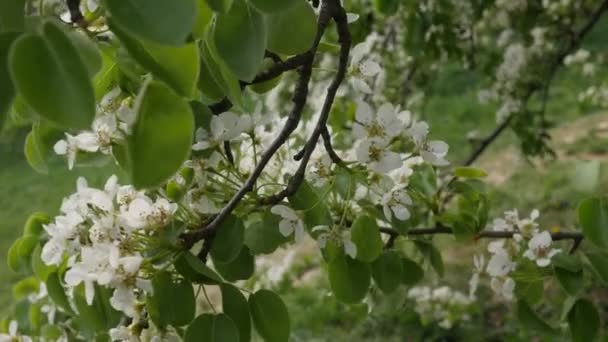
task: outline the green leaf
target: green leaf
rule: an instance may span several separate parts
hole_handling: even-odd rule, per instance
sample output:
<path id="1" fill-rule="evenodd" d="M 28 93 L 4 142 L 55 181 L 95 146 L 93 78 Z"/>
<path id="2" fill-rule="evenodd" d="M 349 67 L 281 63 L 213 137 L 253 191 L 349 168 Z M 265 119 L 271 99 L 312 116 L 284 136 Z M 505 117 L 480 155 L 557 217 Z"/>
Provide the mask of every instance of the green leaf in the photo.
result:
<path id="1" fill-rule="evenodd" d="M 210 73 L 213 81 L 218 86 L 219 86 L 223 93 L 232 103 L 238 107 L 243 108 L 244 105 L 240 82 L 235 74 L 230 69 L 224 60 L 218 54 L 213 35 L 214 33 L 213 26 L 210 25 L 205 36 L 205 44 L 202 44 L 201 48 L 201 52 L 205 66 Z M 205 82 L 205 78 L 199 82 L 199 88 L 201 82 Z M 210 83 L 209 87 L 213 87 L 214 85 Z M 203 90 L 208 88 L 202 87 Z"/>
<path id="2" fill-rule="evenodd" d="M 158 327 L 163 328 L 168 325 L 177 327 L 188 324 L 194 318 L 196 301 L 191 283 L 184 279 L 176 281 L 172 280 L 172 274 L 166 271 L 161 271 L 156 274 L 152 280 L 153 294 L 147 297 L 146 304 L 151 319 Z"/>
<path id="3" fill-rule="evenodd" d="M 70 315 L 74 315 L 74 311 L 72 309 L 70 305 L 64 289 L 60 282 L 58 272 L 54 272 L 49 274 L 45 282 L 47 289 L 48 294 L 52 301 L 64 311 Z"/>
<path id="4" fill-rule="evenodd" d="M 12 271 L 17 273 L 26 272 L 30 272 L 31 255 L 38 243 L 38 237 L 33 235 L 24 235 L 15 241 L 9 249 L 7 259 L 9 267 Z"/>
<path id="5" fill-rule="evenodd" d="M 159 44 L 170 45 L 181 45 L 185 43 L 188 36 L 191 32 L 195 22 L 197 10 L 196 0 L 180 0 L 176 1 L 156 0 L 105 0 L 105 5 L 110 13 L 112 18 L 121 28 L 142 39 L 148 40 Z"/>
<path id="6" fill-rule="evenodd" d="M 209 6 L 214 11 L 221 13 L 227 13 L 231 8 L 233 4 L 234 0 L 205 0 Z"/>
<path id="7" fill-rule="evenodd" d="M 329 277 L 331 288 L 337 299 L 345 303 L 356 303 L 362 300 L 365 296 L 370 285 L 370 269 L 369 265 L 360 261 L 351 258 L 342 254 L 332 259 L 329 263 Z"/>
<path id="8" fill-rule="evenodd" d="M 535 312 L 530 307 L 527 302 L 523 300 L 519 300 L 517 304 L 517 315 L 519 320 L 522 325 L 528 329 L 535 331 L 542 334 L 551 335 L 555 334 L 555 330 L 548 324 L 543 320 L 537 316 Z"/>
<path id="9" fill-rule="evenodd" d="M 239 338 L 239 332 L 234 322 L 228 315 L 224 314 L 210 315 L 212 314 L 202 314 L 192 321 L 186 330 L 184 337 L 184 342 L 225 342 L 223 341 L 237 342 L 241 341 Z"/>
<path id="10" fill-rule="evenodd" d="M 388 16 L 394 14 L 398 9 L 400 1 L 396 0 L 374 0 L 374 5 L 377 11 L 383 14 Z"/>
<path id="11" fill-rule="evenodd" d="M 456 167 L 454 170 L 454 175 L 461 178 L 484 178 L 488 175 L 487 174 L 484 170 L 478 168 L 470 167 Z"/>
<path id="12" fill-rule="evenodd" d="M 520 280 L 516 280 L 515 294 L 518 299 L 524 299 L 527 303 L 534 304 L 538 303 L 542 298 L 543 293 L 544 289 L 544 282 L 541 277 L 541 279 L 536 279 L 536 278 L 528 281 Z"/>
<path id="13" fill-rule="evenodd" d="M 567 293 L 572 296 L 575 296 L 579 293 L 583 286 L 583 271 L 581 270 L 574 272 L 560 267 L 554 266 L 554 273 L 560 284 Z"/>
<path id="14" fill-rule="evenodd" d="M 43 174 L 47 174 L 48 170 L 47 161 L 51 155 L 54 144 L 59 140 L 64 137 L 63 132 L 53 125 L 48 122 L 39 120 L 32 125 L 32 130 L 26 137 L 24 152 L 29 165 L 37 172 Z"/>
<path id="15" fill-rule="evenodd" d="M 383 244 L 378 226 L 374 218 L 364 215 L 357 218 L 352 225 L 351 230 L 351 237 L 352 241 L 357 247 L 356 259 L 365 262 L 371 262 L 377 258 L 382 252 Z"/>
<path id="16" fill-rule="evenodd" d="M 578 256 L 563 253 L 559 253 L 552 257 L 551 262 L 554 266 L 562 268 L 567 270 L 571 272 L 577 272 L 582 269 L 582 264 Z"/>
<path id="17" fill-rule="evenodd" d="M 22 31 L 24 27 L 25 0 L 2 0 L 0 3 L 0 32 L 5 31 Z"/>
<path id="18" fill-rule="evenodd" d="M 433 268 L 440 277 L 442 277 L 444 273 L 444 266 L 441 254 L 437 248 L 431 243 L 425 241 L 417 240 L 415 242 L 416 246 L 421 252 L 429 261 Z"/>
<path id="19" fill-rule="evenodd" d="M 57 25 L 52 22 L 48 22 L 43 25 L 43 37 L 32 35 L 24 35 L 15 41 L 9 55 L 9 62 L 12 79 L 16 88 L 27 104 L 41 116 L 63 127 L 88 129 L 93 120 L 95 113 L 95 99 L 93 87 L 89 78 L 87 69 L 77 51 L 69 39 Z"/>
<path id="20" fill-rule="evenodd" d="M 84 284 L 81 284 L 75 288 L 73 300 L 78 313 L 75 317 L 81 331 L 86 337 L 91 338 L 100 333 L 104 333 L 118 324 L 121 316 L 116 310 L 112 308 L 109 302 L 110 294 L 110 290 L 95 284 L 95 295 L 91 306 L 86 302 L 85 295 Z"/>
<path id="21" fill-rule="evenodd" d="M 600 318 L 597 310 L 594 305 L 590 301 L 583 299 L 578 299 L 568 314 L 568 322 L 573 342 L 585 342 L 594 340 L 598 333 L 600 325 Z"/>
<path id="22" fill-rule="evenodd" d="M 253 6 L 262 11 L 266 13 L 274 13 L 286 10 L 299 3 L 299 0 L 250 0 Z"/>
<path id="23" fill-rule="evenodd" d="M 333 222 L 329 211 L 324 200 L 318 196 L 308 182 L 303 181 L 296 193 L 288 198 L 290 204 L 293 209 L 304 211 L 305 215 L 304 221 L 307 228 L 309 229 L 318 225 L 331 225 Z"/>
<path id="24" fill-rule="evenodd" d="M 126 32 L 117 27 L 113 20 L 109 20 L 109 26 L 121 41 L 128 52 L 135 60 L 160 80 L 166 83 L 170 86 L 179 94 L 186 97 L 194 97 L 199 75 L 200 61 L 199 49 L 195 43 L 191 43 L 179 46 L 165 46 L 149 42 L 138 41 Z"/>
<path id="25" fill-rule="evenodd" d="M 45 282 L 50 274 L 56 271 L 57 267 L 52 265 L 51 266 L 47 265 L 43 262 L 41 258 L 41 254 L 42 248 L 40 244 L 38 244 L 32 253 L 31 260 L 31 266 L 34 273 L 39 280 Z"/>
<path id="26" fill-rule="evenodd" d="M 317 31 L 316 15 L 310 4 L 305 0 L 295 0 L 295 5 L 286 11 L 267 16 L 266 21 L 268 29 L 268 49 L 273 52 L 280 54 L 293 55 L 303 53 L 310 49 L 314 42 Z M 281 0 L 282 4 L 289 1 Z"/>
<path id="27" fill-rule="evenodd" d="M 13 32 L 8 32 L 6 33 L 0 33 L 0 89 L 3 89 L 0 93 L 0 129 L 1 129 L 9 110 L 16 95 L 14 86 L 9 74 L 8 61 L 10 48 L 14 41 L 19 37 L 19 33 Z M 0 8 L 0 14 L 2 11 Z"/>
<path id="28" fill-rule="evenodd" d="M 50 218 L 47 213 L 39 212 L 35 212 L 30 215 L 27 220 L 23 230 L 23 234 L 26 235 L 40 236 L 40 235 L 44 230 L 43 225 L 50 223 Z"/>
<path id="29" fill-rule="evenodd" d="M 199 39 L 203 39 L 208 24 L 212 21 L 213 17 L 213 11 L 209 6 L 206 0 L 197 0 L 197 13 L 194 25 L 193 32 L 194 37 Z"/>
<path id="30" fill-rule="evenodd" d="M 408 258 L 401 258 L 402 266 L 402 283 L 407 286 L 411 286 L 414 285 L 424 278 L 424 271 L 420 265 L 412 260 Z"/>
<path id="31" fill-rule="evenodd" d="M 225 283 L 220 285 L 220 287 L 222 298 L 222 304 L 223 312 L 229 317 L 230 317 L 238 328 L 240 342 L 249 342 L 251 339 L 251 320 L 248 303 L 245 297 L 235 286 Z"/>
<path id="32" fill-rule="evenodd" d="M 590 240 L 594 244 L 603 248 L 608 248 L 608 210 L 606 200 L 603 198 L 596 197 L 586 199 L 581 202 L 578 208 L 578 214 L 579 222 L 582 228 L 585 237 Z"/>
<path id="33" fill-rule="evenodd" d="M 187 251 L 180 254 L 175 261 L 174 266 L 181 275 L 193 282 L 208 284 L 219 284 L 223 281 L 221 277 L 198 258 L 190 252 Z"/>
<path id="34" fill-rule="evenodd" d="M 254 325 L 260 336 L 267 342 L 283 342 L 289 340 L 290 330 L 290 320 L 287 308 L 282 300 L 278 295 L 271 291 L 263 289 L 259 290 L 249 297 L 249 306 Z"/>
<path id="35" fill-rule="evenodd" d="M 399 253 L 395 251 L 384 251 L 371 265 L 372 276 L 377 286 L 384 292 L 388 294 L 394 291 L 402 283 L 403 273 L 403 265 Z"/>
<path id="36" fill-rule="evenodd" d="M 219 224 L 210 252 L 210 254 L 214 262 L 228 263 L 236 259 L 239 255 L 243 247 L 244 239 L 244 226 L 241 219 L 233 215 L 229 215 Z"/>
<path id="37" fill-rule="evenodd" d="M 251 7 L 243 0 L 235 0 L 234 4 L 226 14 L 218 14 L 216 17 L 213 34 L 216 49 L 218 54 L 234 74 L 241 80 L 248 81 L 252 81 L 255 76 L 264 57 L 266 48 L 266 25 L 263 17 L 258 11 Z"/>
<path id="38" fill-rule="evenodd" d="M 255 261 L 247 246 L 243 245 L 241 250 L 236 259 L 228 263 L 214 262 L 215 269 L 219 272 L 222 277 L 228 281 L 233 282 L 240 280 L 245 280 L 250 278 L 253 274 L 255 266 Z"/>
<path id="39" fill-rule="evenodd" d="M 21 280 L 14 284 L 12 290 L 13 296 L 16 300 L 20 300 L 25 298 L 32 294 L 36 294 L 39 290 L 39 286 L 40 282 L 34 277 L 28 277 Z"/>
<path id="40" fill-rule="evenodd" d="M 608 284 L 608 253 L 598 252 L 589 252 L 585 254 L 585 256 L 594 271 L 604 284 Z"/>
<path id="41" fill-rule="evenodd" d="M 152 81 L 148 84 L 140 95 L 141 99 L 137 113 L 137 120 L 134 126 L 132 135 L 129 140 L 129 152 L 132 180 L 134 185 L 139 188 L 146 187 L 154 187 L 159 185 L 175 173 L 179 169 L 190 154 L 194 128 L 194 118 L 190 107 L 187 103 L 164 84 Z"/>
<path id="42" fill-rule="evenodd" d="M 78 52 L 83 62 L 87 69 L 89 77 L 94 77 L 100 70 L 102 66 L 102 58 L 99 50 L 95 43 L 91 41 L 89 37 L 82 33 L 78 31 L 70 30 L 64 30 L 64 32 L 70 39 L 72 43 Z"/>
<path id="43" fill-rule="evenodd" d="M 290 240 L 282 235 L 279 230 L 279 217 L 270 213 L 270 210 L 265 210 L 262 222 L 255 222 L 245 230 L 245 234 L 244 241 L 254 255 L 263 254 L 268 254 L 273 252 L 282 244 Z"/>

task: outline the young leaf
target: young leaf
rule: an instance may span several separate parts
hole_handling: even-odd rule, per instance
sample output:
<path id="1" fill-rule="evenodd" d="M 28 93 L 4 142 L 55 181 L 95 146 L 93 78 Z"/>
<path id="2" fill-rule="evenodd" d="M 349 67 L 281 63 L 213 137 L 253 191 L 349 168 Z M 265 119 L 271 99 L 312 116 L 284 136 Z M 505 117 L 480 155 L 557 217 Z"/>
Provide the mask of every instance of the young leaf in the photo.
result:
<path id="1" fill-rule="evenodd" d="M 181 275 L 193 282 L 208 284 L 213 284 L 213 285 L 222 283 L 222 278 L 198 258 L 188 251 L 186 251 L 179 255 L 174 263 L 174 266 Z"/>
<path id="2" fill-rule="evenodd" d="M 402 283 L 407 286 L 411 286 L 419 282 L 424 276 L 424 271 L 417 263 L 410 259 L 406 258 L 401 258 L 402 268 Z"/>
<path id="3" fill-rule="evenodd" d="M 220 285 L 220 288 L 222 296 L 222 307 L 225 314 L 232 319 L 232 320 L 238 328 L 239 334 L 239 342 L 249 342 L 251 339 L 251 319 L 247 300 L 243 294 L 235 286 L 225 283 Z"/>
<path id="4" fill-rule="evenodd" d="M 216 17 L 213 34 L 216 49 L 218 54 L 231 70 L 240 80 L 249 81 L 253 80 L 263 60 L 266 48 L 266 25 L 263 17 L 256 9 L 252 8 L 243 0 L 235 0 L 230 10 L 225 14 L 218 14 Z"/>
<path id="5" fill-rule="evenodd" d="M 582 342 L 593 341 L 597 335 L 600 325 L 600 319 L 596 308 L 590 301 L 583 299 L 578 299 L 568 314 L 568 322 L 573 342 Z"/>
<path id="6" fill-rule="evenodd" d="M 38 240 L 37 236 L 31 235 L 24 235 L 15 241 L 9 249 L 7 259 L 9 267 L 12 271 L 18 273 L 31 271 L 30 267 L 31 259 L 31 255 L 35 248 L 38 244 Z"/>
<path id="7" fill-rule="evenodd" d="M 229 11 L 233 4 L 234 0 L 205 0 L 209 6 L 213 11 L 221 13 L 225 13 Z"/>
<path id="8" fill-rule="evenodd" d="M 554 334 L 555 330 L 543 320 L 537 316 L 535 312 L 530 307 L 527 302 L 523 300 L 519 300 L 517 304 L 517 315 L 520 322 L 527 328 L 538 332 L 543 334 L 550 335 Z"/>
<path id="9" fill-rule="evenodd" d="M 95 99 L 94 92 L 87 69 L 77 51 L 63 31 L 50 21 L 43 25 L 43 37 L 32 35 L 23 35 L 13 43 L 9 56 L 9 62 L 11 74 L 15 87 L 26 102 L 41 116 L 63 127 L 84 129 L 89 128 L 95 114 Z"/>
<path id="10" fill-rule="evenodd" d="M 219 314 L 215 315 L 207 314 L 202 314 L 192 321 L 186 330 L 184 337 L 184 342 L 222 342 L 226 341 L 237 342 L 241 341 L 239 338 L 239 332 L 235 324 L 231 318 L 225 314 Z"/>
<path id="11" fill-rule="evenodd" d="M 65 312 L 71 315 L 74 315 L 74 312 L 71 307 L 64 289 L 60 282 L 58 272 L 54 272 L 49 274 L 45 282 L 48 294 L 52 301 Z"/>
<path id="12" fill-rule="evenodd" d="M 357 218 L 352 225 L 351 232 L 351 238 L 353 242 L 357 247 L 357 251 L 356 258 L 364 262 L 371 262 L 377 258 L 382 252 L 383 244 L 378 226 L 377 225 L 376 220 L 368 216 L 364 215 Z"/>
<path id="13" fill-rule="evenodd" d="M 19 37 L 19 33 L 13 32 L 9 32 L 5 33 L 0 33 L 0 89 L 3 89 L 0 93 L 0 130 L 2 127 L 5 119 L 15 96 L 15 89 L 9 73 L 8 65 L 8 61 L 10 48 L 14 41 Z"/>
<path id="14" fill-rule="evenodd" d="M 161 271 L 156 274 L 152 280 L 153 294 L 147 297 L 146 302 L 150 317 L 155 324 L 160 328 L 170 325 L 177 327 L 187 324 L 193 319 L 195 312 L 195 306 L 196 302 L 192 285 L 185 279 L 174 281 L 171 274 L 166 271 Z"/>
<path id="15" fill-rule="evenodd" d="M 317 30 L 316 16 L 310 4 L 305 0 L 295 0 L 295 5 L 283 12 L 277 13 L 267 16 L 266 22 L 268 27 L 268 49 L 273 52 L 280 54 L 293 55 L 303 53 L 311 48 L 315 38 Z M 280 2 L 290 2 L 283 0 Z"/>
<path id="16" fill-rule="evenodd" d="M 214 262 L 225 263 L 231 262 L 238 257 L 243 247 L 244 235 L 244 226 L 242 220 L 234 215 L 230 215 L 219 225 L 214 239 L 210 254 Z"/>
<path id="17" fill-rule="evenodd" d="M 586 199 L 581 202 L 578 208 L 578 214 L 579 222 L 582 228 L 585 237 L 591 241 L 591 242 L 599 247 L 608 248 L 608 210 L 606 200 L 603 198 L 596 197 Z"/>
<path id="18" fill-rule="evenodd" d="M 179 94 L 186 97 L 194 97 L 199 74 L 200 61 L 199 50 L 195 43 L 191 43 L 178 46 L 165 46 L 148 42 L 138 41 L 126 32 L 121 30 L 111 19 L 108 24 L 112 30 L 119 38 L 128 52 L 135 60 L 159 79 L 166 83 Z"/>
<path id="19" fill-rule="evenodd" d="M 168 45 L 180 45 L 184 44 L 194 25 L 197 11 L 196 0 L 180 0 L 176 1 L 156 0 L 105 0 L 105 5 L 114 21 L 124 29 L 140 38 L 161 44 Z"/>
<path id="20" fill-rule="evenodd" d="M 399 253 L 395 251 L 384 251 L 371 265 L 372 276 L 377 286 L 384 292 L 388 294 L 394 291 L 402 283 L 403 273 L 403 265 Z"/>
<path id="21" fill-rule="evenodd" d="M 24 27 L 25 0 L 2 0 L 0 3 L 0 32 L 5 31 L 22 31 Z"/>
<path id="22" fill-rule="evenodd" d="M 456 167 L 454 170 L 454 175 L 461 178 L 483 178 L 487 176 L 487 173 L 483 170 L 478 168 L 470 167 Z"/>
<path id="23" fill-rule="evenodd" d="M 148 84 L 140 95 L 141 97 L 137 115 L 137 120 L 134 126 L 132 135 L 129 140 L 129 153 L 132 179 L 135 186 L 139 188 L 158 186 L 177 171 L 190 154 L 194 128 L 194 118 L 190 107 L 187 103 L 164 84 L 152 81 Z"/>
<path id="24" fill-rule="evenodd" d="M 290 330 L 290 323 L 289 314 L 283 301 L 278 295 L 270 290 L 259 290 L 249 297 L 249 306 L 254 325 L 260 336 L 267 342 L 285 342 L 289 340 Z"/>
<path id="25" fill-rule="evenodd" d="M 356 303 L 362 300 L 365 296 L 370 285 L 370 269 L 369 265 L 357 260 L 343 254 L 334 258 L 329 263 L 329 277 L 331 288 L 337 299 L 345 303 Z"/>
<path id="26" fill-rule="evenodd" d="M 43 225 L 50 223 L 50 218 L 47 213 L 41 212 L 35 212 L 30 215 L 27 220 L 23 230 L 23 234 L 26 235 L 40 236 L 40 235 L 44 230 Z"/>
<path id="27" fill-rule="evenodd" d="M 608 284 L 608 254 L 600 252 L 589 252 L 584 255 L 589 262 L 592 268 L 604 284 Z"/>
<path id="28" fill-rule="evenodd" d="M 255 266 L 255 261 L 247 246 L 243 245 L 241 250 L 236 259 L 228 263 L 214 262 L 215 269 L 222 275 L 222 277 L 228 281 L 234 282 L 240 280 L 245 280 L 250 278 L 253 274 Z"/>
<path id="29" fill-rule="evenodd" d="M 284 11 L 297 4 L 300 0 L 250 0 L 253 6 L 262 11 L 266 13 L 274 13 Z"/>

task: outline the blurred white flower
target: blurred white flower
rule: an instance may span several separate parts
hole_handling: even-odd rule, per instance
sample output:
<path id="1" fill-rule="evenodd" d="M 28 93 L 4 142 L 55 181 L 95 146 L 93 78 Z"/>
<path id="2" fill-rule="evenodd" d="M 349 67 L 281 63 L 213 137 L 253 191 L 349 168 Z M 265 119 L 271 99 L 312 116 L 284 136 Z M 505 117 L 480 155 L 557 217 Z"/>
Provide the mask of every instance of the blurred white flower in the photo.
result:
<path id="1" fill-rule="evenodd" d="M 271 213 L 281 217 L 282 219 L 279 224 L 279 229 L 282 235 L 286 237 L 290 236 L 291 234 L 295 232 L 295 238 L 296 242 L 300 242 L 304 237 L 304 224 L 302 220 L 294 210 L 284 205 L 276 205 L 271 208 Z"/>
<path id="2" fill-rule="evenodd" d="M 551 249 L 552 239 L 551 235 L 547 230 L 542 232 L 534 234 L 528 243 L 528 248 L 523 255 L 527 258 L 531 260 L 536 262 L 539 267 L 545 267 L 549 265 L 552 257 L 561 251 L 560 249 Z"/>

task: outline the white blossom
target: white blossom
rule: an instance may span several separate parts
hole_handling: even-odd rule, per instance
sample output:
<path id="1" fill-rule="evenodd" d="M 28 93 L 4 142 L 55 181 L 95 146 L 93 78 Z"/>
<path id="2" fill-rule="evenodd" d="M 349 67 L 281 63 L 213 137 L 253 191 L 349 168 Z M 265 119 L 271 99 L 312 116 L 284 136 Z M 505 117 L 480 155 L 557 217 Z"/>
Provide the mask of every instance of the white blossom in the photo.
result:
<path id="1" fill-rule="evenodd" d="M 551 249 L 552 239 L 551 235 L 548 231 L 544 231 L 539 233 L 534 234 L 528 243 L 528 248 L 523 255 L 527 258 L 531 260 L 536 262 L 539 267 L 545 267 L 549 265 L 552 257 L 561 251 L 560 249 Z"/>
<path id="2" fill-rule="evenodd" d="M 296 242 L 300 242 L 304 237 L 304 224 L 302 220 L 294 210 L 284 205 L 276 205 L 271 208 L 271 212 L 276 215 L 280 216 L 282 219 L 279 224 L 279 229 L 282 235 L 286 237 L 290 236 L 291 234 L 295 232 L 295 238 Z"/>

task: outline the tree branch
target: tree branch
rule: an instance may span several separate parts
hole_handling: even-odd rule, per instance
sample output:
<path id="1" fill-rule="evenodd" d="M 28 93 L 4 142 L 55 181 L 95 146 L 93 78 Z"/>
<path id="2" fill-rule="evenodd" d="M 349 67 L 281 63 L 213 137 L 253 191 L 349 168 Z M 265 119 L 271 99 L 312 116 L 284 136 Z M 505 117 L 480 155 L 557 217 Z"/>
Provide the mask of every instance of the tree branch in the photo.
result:
<path id="1" fill-rule="evenodd" d="M 312 72 L 312 66 L 317 49 L 321 39 L 329 22 L 333 16 L 332 7 L 328 6 L 329 2 L 324 1 L 321 7 L 319 16 L 317 33 L 312 47 L 307 53 L 303 54 L 306 58 L 303 64 L 299 67 L 298 72 L 299 76 L 296 85 L 292 99 L 294 106 L 287 119 L 282 129 L 268 148 L 262 155 L 258 163 L 247 180 L 237 192 L 209 224 L 204 227 L 184 233 L 180 236 L 183 246 L 188 249 L 195 243 L 215 233 L 220 223 L 233 211 L 248 192 L 252 191 L 255 183 L 262 173 L 269 161 L 297 127 L 307 99 L 308 91 L 308 86 Z"/>
<path id="2" fill-rule="evenodd" d="M 337 72 L 328 88 L 324 103 L 315 128 L 305 145 L 302 151 L 295 156 L 296 160 L 301 158 L 298 169 L 290 180 L 286 188 L 277 194 L 268 197 L 261 200 L 262 204 L 276 204 L 280 202 L 285 198 L 294 194 L 302 183 L 304 179 L 307 166 L 311 156 L 315 149 L 319 139 L 324 132 L 329 136 L 326 125 L 338 89 L 345 77 L 347 71 L 349 54 L 351 45 L 351 38 L 348 26 L 346 12 L 337 0 L 329 0 L 322 3 L 325 4 L 331 4 L 332 8 L 333 18 L 336 23 L 340 46 L 339 63 Z M 326 143 L 330 140 L 325 140 L 326 144 L 325 147 L 331 155 L 331 151 L 340 160 L 331 146 Z"/>

